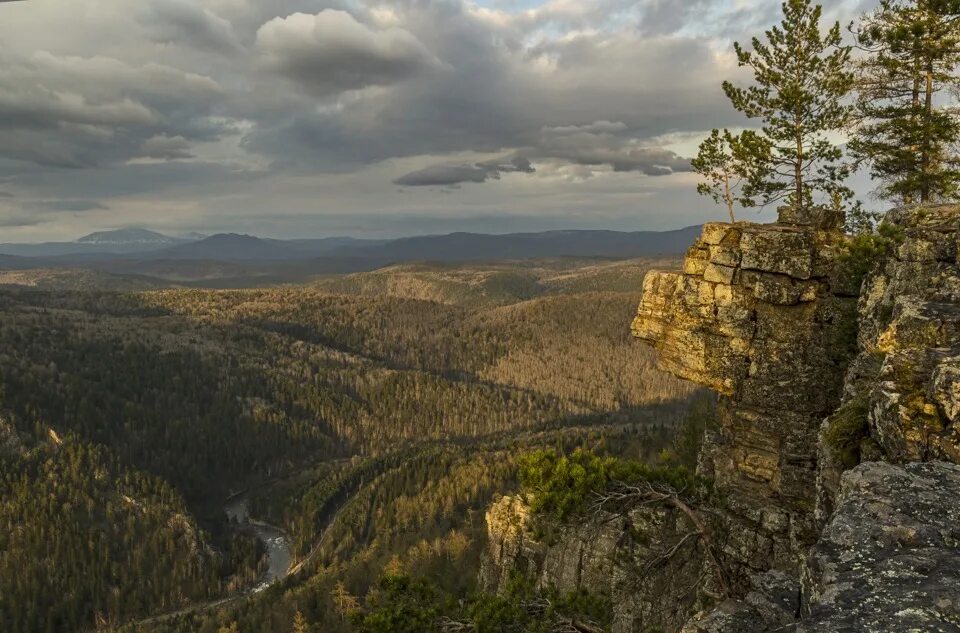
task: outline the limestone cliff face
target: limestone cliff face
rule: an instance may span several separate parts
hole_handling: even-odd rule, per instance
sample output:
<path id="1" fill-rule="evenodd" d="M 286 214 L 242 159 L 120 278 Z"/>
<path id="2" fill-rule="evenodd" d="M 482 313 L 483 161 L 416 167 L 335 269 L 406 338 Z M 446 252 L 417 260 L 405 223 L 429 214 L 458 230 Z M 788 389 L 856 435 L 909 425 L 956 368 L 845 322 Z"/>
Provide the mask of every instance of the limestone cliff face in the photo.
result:
<path id="1" fill-rule="evenodd" d="M 840 232 L 803 225 L 708 224 L 685 258 L 682 271 L 648 273 L 633 333 L 656 347 L 662 368 L 721 393 L 719 428 L 706 433 L 699 470 L 712 477 L 725 503 L 710 510 L 728 525 L 723 556 L 741 582 L 727 598 L 684 621 L 702 603 L 662 591 L 664 585 L 702 576 L 702 558 L 686 560 L 687 568 L 650 571 L 638 578 L 636 569 L 625 562 L 688 527 L 636 515 L 616 526 L 590 520 L 579 526 L 560 526 L 550 544 L 533 540 L 529 530 L 497 518 L 496 505 L 488 517 L 491 547 L 485 572 L 490 587 L 502 586 L 505 570 L 521 567 L 542 584 L 609 589 L 618 618 L 617 632 L 641 633 L 651 626 L 688 633 L 960 631 L 960 220 L 960 205 L 893 210 L 886 219 L 894 229 L 891 251 L 861 285 L 851 274 Z M 497 504 L 522 513 L 523 504 L 515 499 Z"/>
<path id="2" fill-rule="evenodd" d="M 748 573 L 775 568 L 797 571 L 804 551 L 817 537 L 812 513 L 815 505 L 817 431 L 823 420 L 840 403 L 843 374 L 855 348 L 857 299 L 839 264 L 840 233 L 793 225 L 708 224 L 684 261 L 682 273 L 648 273 L 633 333 L 658 349 L 661 367 L 721 393 L 720 428 L 708 437 L 702 453 L 702 469 L 715 478 L 718 488 L 729 497 L 733 539 L 727 548 L 729 557 Z"/>

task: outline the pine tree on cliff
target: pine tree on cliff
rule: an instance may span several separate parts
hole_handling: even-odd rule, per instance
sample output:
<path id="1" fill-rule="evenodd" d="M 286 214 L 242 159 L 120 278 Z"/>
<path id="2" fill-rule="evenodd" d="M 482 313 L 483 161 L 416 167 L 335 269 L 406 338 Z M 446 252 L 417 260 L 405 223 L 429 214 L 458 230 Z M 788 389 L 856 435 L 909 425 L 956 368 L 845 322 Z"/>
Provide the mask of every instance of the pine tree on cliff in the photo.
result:
<path id="1" fill-rule="evenodd" d="M 722 204 L 727 208 L 731 223 L 736 223 L 735 208 L 738 204 L 745 208 L 756 206 L 755 200 L 745 194 L 745 187 L 751 174 L 755 172 L 758 166 L 765 164 L 769 156 L 770 144 L 765 138 L 749 130 L 734 136 L 727 128 L 722 131 L 714 129 L 709 137 L 703 141 L 699 147 L 698 155 L 691 162 L 694 171 L 703 177 L 703 181 L 696 187 L 699 194 L 711 197 L 718 204 Z"/>
<path id="2" fill-rule="evenodd" d="M 807 0 L 788 0 L 782 4 L 784 17 L 780 25 L 767 30 L 764 41 L 753 37 L 751 50 L 747 50 L 739 43 L 734 44 L 739 65 L 753 69 L 754 84 L 744 88 L 725 81 L 722 87 L 735 108 L 749 118 L 761 121 L 760 135 L 766 143 L 753 143 L 748 152 L 752 152 L 751 169 L 741 195 L 756 204 L 785 203 L 790 218 L 803 223 L 812 222 L 818 210 L 827 207 L 838 194 L 848 201 L 854 194 L 842 184 L 850 170 L 842 162 L 843 152 L 828 136 L 847 125 L 852 108 L 843 102 L 852 87 L 852 73 L 848 70 L 851 47 L 843 46 L 840 25 L 836 22 L 824 35 L 820 28 L 822 7 Z"/>
<path id="3" fill-rule="evenodd" d="M 960 88 L 960 78 L 955 71 L 960 61 L 960 0 L 883 0 L 875 11 L 864 16 L 859 27 L 853 30 L 857 43 L 867 54 L 856 62 L 856 105 L 855 132 L 848 148 L 858 162 L 869 164 L 872 176 L 880 182 L 877 192 L 880 197 L 908 204 L 955 198 L 960 188 L 960 163 L 952 147 L 960 137 L 960 121 L 956 108 L 946 106 L 940 97 L 943 92 Z"/>

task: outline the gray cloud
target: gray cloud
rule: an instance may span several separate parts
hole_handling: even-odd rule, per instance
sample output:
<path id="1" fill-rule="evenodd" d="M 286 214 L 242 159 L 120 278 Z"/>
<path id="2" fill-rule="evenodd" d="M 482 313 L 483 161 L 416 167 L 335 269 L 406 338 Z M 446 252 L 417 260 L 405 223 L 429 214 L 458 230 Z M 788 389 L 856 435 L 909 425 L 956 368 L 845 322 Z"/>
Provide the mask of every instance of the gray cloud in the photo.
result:
<path id="1" fill-rule="evenodd" d="M 683 205 L 691 215 L 707 209 L 692 190 L 686 160 L 663 145 L 663 134 L 687 143 L 708 128 L 744 125 L 722 95 L 720 79 L 743 80 L 730 53 L 732 39 L 744 40 L 773 23 L 776 4 L 765 0 L 689 0 L 550 0 L 501 3 L 431 0 L 85 0 L 83 12 L 65 11 L 55 3 L 4 4 L 0 26 L 0 182 L 23 200 L 96 200 L 109 209 L 35 211 L 51 220 L 35 231 L 17 231 L 20 240 L 53 229 L 69 236 L 94 221 L 110 224 L 189 223 L 189 229 L 273 226 L 264 208 L 312 218 L 347 212 L 414 214 L 458 214 L 489 219 L 505 214 L 577 215 L 589 207 L 601 225 L 613 217 L 642 217 L 642 209 Z M 505 173 L 532 172 L 536 164 L 538 176 L 505 178 L 498 187 L 462 187 L 454 197 L 437 195 L 464 183 L 488 182 Z M 860 0 L 847 0 L 830 6 L 831 16 L 844 20 Z M 504 157 L 492 162 L 445 158 L 477 155 Z"/>
<path id="2" fill-rule="evenodd" d="M 407 186 L 452 186 L 464 183 L 482 183 L 499 178 L 500 173 L 513 172 L 534 173 L 531 159 L 559 162 L 593 168 L 609 168 L 616 172 L 639 172 L 648 176 L 667 176 L 676 173 L 692 171 L 690 161 L 667 149 L 643 143 L 632 138 L 626 125 L 621 122 L 598 121 L 587 125 L 550 127 L 543 129 L 537 146 L 520 150 L 515 157 L 473 165 L 451 164 L 439 164 L 409 173 L 395 180 L 396 184 Z"/>
<path id="3" fill-rule="evenodd" d="M 502 159 L 482 162 L 473 165 L 451 164 L 440 164 L 427 167 L 407 174 L 393 181 L 398 185 L 412 187 L 436 186 L 443 187 L 454 187 L 464 183 L 483 183 L 490 179 L 499 179 L 502 173 L 533 173 L 535 170 L 528 158 L 521 157 L 510 157 Z"/>
<path id="4" fill-rule="evenodd" d="M 139 19 L 155 42 L 166 43 L 184 43 L 202 50 L 208 50 L 227 54 L 237 52 L 241 46 L 231 23 L 211 11 L 196 4 L 182 0 L 152 0 L 146 9 L 140 13 Z"/>
<path id="5" fill-rule="evenodd" d="M 61 56 L 41 51 L 27 57 L 9 56 L 0 65 L 0 156 L 55 167 L 89 167 L 122 161 L 137 156 L 144 142 L 160 134 L 212 141 L 225 131 L 227 123 L 209 118 L 212 104 L 223 95 L 218 83 L 210 78 L 156 63 L 135 66 L 114 58 Z"/>
<path id="6" fill-rule="evenodd" d="M 6 212 L 0 208 L 0 227 L 12 228 L 27 227 L 31 227 L 39 225 L 44 222 L 43 218 L 33 214 L 18 212 Z"/>
<path id="7" fill-rule="evenodd" d="M 434 165 L 407 174 L 395 180 L 395 184 L 412 187 L 427 186 L 452 186 L 464 183 L 484 183 L 489 176 L 489 171 L 481 167 L 466 165 Z"/>
<path id="8" fill-rule="evenodd" d="M 661 147 L 652 146 L 630 138 L 626 124 L 599 121 L 585 126 L 563 126 L 544 129 L 539 147 L 536 151 L 542 156 L 567 161 L 574 164 L 588 166 L 609 166 L 616 172 L 640 172 L 649 176 L 663 176 L 675 173 L 692 171 L 689 160 Z"/>
<path id="9" fill-rule="evenodd" d="M 315 15 L 296 13 L 284 18 L 278 17 L 263 25 L 257 32 L 256 40 L 265 67 L 295 80 L 311 93 L 322 95 L 330 95 L 371 86 L 384 86 L 412 77 L 428 68 L 439 66 L 439 62 L 413 34 L 400 28 L 375 29 L 359 22 L 348 12 L 336 10 L 325 10 Z"/>
<path id="10" fill-rule="evenodd" d="M 65 211 L 80 212 L 98 210 L 105 210 L 109 208 L 96 200 L 74 199 L 68 199 L 66 200 L 55 200 L 37 201 L 31 204 L 32 207 L 54 211 Z"/>
<path id="11" fill-rule="evenodd" d="M 184 159 L 194 158 L 194 154 L 190 150 L 190 142 L 182 136 L 174 136 L 158 135 L 146 140 L 143 145 L 143 151 L 145 156 L 152 158 L 165 160 Z"/>

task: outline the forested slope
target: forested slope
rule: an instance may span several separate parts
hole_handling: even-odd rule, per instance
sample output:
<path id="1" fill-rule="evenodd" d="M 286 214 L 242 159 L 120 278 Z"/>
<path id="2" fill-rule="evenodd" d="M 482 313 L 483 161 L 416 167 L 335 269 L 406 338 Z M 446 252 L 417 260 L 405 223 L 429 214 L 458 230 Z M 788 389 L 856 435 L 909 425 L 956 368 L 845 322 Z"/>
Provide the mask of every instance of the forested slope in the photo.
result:
<path id="1" fill-rule="evenodd" d="M 75 630 L 147 616 L 236 590 L 257 578 L 257 544 L 230 531 L 221 508 L 226 495 L 252 486 L 254 513 L 286 528 L 296 559 L 313 554 L 301 573 L 287 580 L 296 602 L 258 599 L 241 606 L 239 623 L 287 622 L 292 608 L 309 599 L 313 621 L 329 613 L 329 592 L 339 583 L 363 594 L 389 565 L 470 585 L 473 580 L 484 509 L 494 491 L 511 487 L 517 448 L 589 442 L 640 455 L 664 446 L 692 388 L 655 370 L 648 352 L 631 344 L 624 324 L 639 299 L 631 287 L 644 262 L 558 261 L 519 265 L 406 267 L 322 281 L 306 286 L 234 291 L 169 290 L 143 293 L 7 291 L 0 292 L 0 405 L 17 449 L 7 451 L 3 486 L 18 502 L 4 506 L 6 524 L 21 528 L 0 545 L 0 614 L 8 631 Z M 55 608 L 30 599 L 41 589 L 22 578 L 47 576 Z M 200 614 L 162 625 L 218 627 L 226 622 Z M 50 556 L 37 551 L 55 528 L 62 537 Z"/>

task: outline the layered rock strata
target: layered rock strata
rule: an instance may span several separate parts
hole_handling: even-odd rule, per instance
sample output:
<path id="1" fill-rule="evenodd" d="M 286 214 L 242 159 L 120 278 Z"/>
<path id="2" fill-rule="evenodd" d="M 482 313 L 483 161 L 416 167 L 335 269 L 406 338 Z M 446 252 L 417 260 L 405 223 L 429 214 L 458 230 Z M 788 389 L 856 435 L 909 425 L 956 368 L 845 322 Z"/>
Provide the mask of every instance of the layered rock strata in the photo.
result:
<path id="1" fill-rule="evenodd" d="M 857 298 L 839 263 L 841 235 L 837 232 L 792 225 L 708 224 L 685 258 L 682 272 L 652 272 L 645 278 L 643 299 L 632 328 L 635 335 L 656 347 L 662 368 L 721 393 L 719 428 L 710 434 L 703 448 L 701 469 L 715 478 L 718 489 L 728 497 L 732 538 L 727 547 L 728 557 L 748 575 L 772 568 L 799 571 L 801 553 L 816 539 L 814 516 L 818 429 L 824 419 L 840 402 L 844 371 L 855 348 Z"/>

